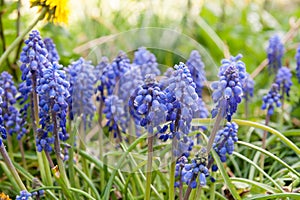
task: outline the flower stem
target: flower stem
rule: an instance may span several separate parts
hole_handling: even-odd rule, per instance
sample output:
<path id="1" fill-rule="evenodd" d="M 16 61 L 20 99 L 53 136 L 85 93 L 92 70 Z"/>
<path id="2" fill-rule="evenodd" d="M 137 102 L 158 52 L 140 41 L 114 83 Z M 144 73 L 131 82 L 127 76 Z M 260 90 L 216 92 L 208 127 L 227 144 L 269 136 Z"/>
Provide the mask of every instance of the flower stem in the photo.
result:
<path id="1" fill-rule="evenodd" d="M 2 66 L 3 62 L 6 60 L 9 55 L 17 46 L 23 39 L 27 33 L 31 31 L 38 22 L 44 18 L 46 13 L 47 13 L 47 9 L 45 8 L 43 8 L 39 16 L 23 31 L 13 42 L 6 50 L 2 55 L 0 58 L 0 66 Z"/>
<path id="2" fill-rule="evenodd" d="M 69 128 L 70 130 L 68 131 L 73 132 L 70 135 L 70 140 L 71 148 L 69 148 L 69 156 L 68 165 L 68 169 L 70 180 L 70 182 L 71 186 L 75 188 L 76 186 L 75 177 L 74 160 L 74 151 L 75 135 L 75 127 L 73 131 L 71 128 L 71 124 L 70 122 Z M 69 121 L 71 121 L 70 119 Z"/>
<path id="3" fill-rule="evenodd" d="M 148 137 L 148 156 L 147 163 L 146 180 L 146 185 L 145 198 L 143 199 L 148 200 L 150 200 L 151 188 L 152 169 L 152 165 L 153 149 L 153 143 L 154 137 L 152 133 L 150 134 L 149 132 Z"/>
<path id="4" fill-rule="evenodd" d="M 104 161 L 104 148 L 103 149 L 104 143 L 104 134 L 102 124 L 102 117 L 103 103 L 101 100 L 100 103 L 98 111 L 99 117 L 98 115 L 99 132 L 99 139 L 98 137 L 99 143 L 99 157 L 101 161 Z M 101 192 L 104 192 L 105 188 L 105 177 L 104 170 L 100 170 L 100 188 Z M 104 162 L 102 163 L 105 164 Z"/>
<path id="5" fill-rule="evenodd" d="M 23 190 L 27 191 L 27 190 L 20 177 L 19 176 L 19 175 L 14 166 L 7 152 L 3 143 L 2 143 L 0 147 L 0 152 L 2 156 L 4 161 L 14 178 L 21 190 Z"/>
<path id="6" fill-rule="evenodd" d="M 175 136 L 172 141 L 172 145 L 171 158 L 170 175 L 169 184 L 169 199 L 172 200 L 175 198 L 175 192 L 174 188 L 175 184 L 175 173 L 176 161 L 175 157 L 174 152 L 176 149 L 177 144 L 177 140 Z"/>
<path id="7" fill-rule="evenodd" d="M 34 138 L 38 138 L 37 137 L 38 131 L 39 114 L 38 116 L 39 111 L 38 104 L 38 99 L 36 91 L 37 83 L 37 76 L 36 72 L 33 72 L 32 75 L 32 91 L 30 96 L 31 106 L 32 124 L 34 136 Z M 37 149 L 36 144 L 35 144 L 38 160 L 39 167 L 41 172 L 42 182 L 48 186 L 52 186 L 53 185 L 52 182 L 51 174 L 49 165 L 45 152 L 38 152 Z M 36 143 L 36 140 L 34 139 L 34 143 Z"/>
<path id="8" fill-rule="evenodd" d="M 211 132 L 211 134 L 209 138 L 209 140 L 207 144 L 207 152 L 209 153 L 211 149 L 216 135 L 218 130 L 220 129 L 220 125 L 223 118 L 222 114 L 220 113 L 222 113 L 224 108 L 222 107 L 220 107 L 220 110 L 219 110 L 217 115 L 216 118 L 213 128 Z"/>
<path id="9" fill-rule="evenodd" d="M 263 133 L 262 144 L 262 149 L 264 149 L 265 151 L 266 147 L 266 142 L 268 133 L 265 129 Z M 264 154 L 261 154 L 260 161 L 260 166 L 263 170 L 264 168 L 264 161 L 265 157 Z M 268 126 L 270 118 L 270 116 L 268 113 L 266 116 L 265 125 Z M 263 173 L 260 173 L 260 180 L 262 183 L 263 179 Z"/>

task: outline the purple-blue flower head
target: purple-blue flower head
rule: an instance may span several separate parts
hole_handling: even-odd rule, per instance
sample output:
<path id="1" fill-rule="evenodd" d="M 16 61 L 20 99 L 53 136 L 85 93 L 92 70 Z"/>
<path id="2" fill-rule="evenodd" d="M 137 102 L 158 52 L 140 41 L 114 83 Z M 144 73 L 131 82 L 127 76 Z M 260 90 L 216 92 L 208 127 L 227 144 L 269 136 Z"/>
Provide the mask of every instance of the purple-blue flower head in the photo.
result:
<path id="1" fill-rule="evenodd" d="M 106 97 L 113 94 L 116 86 L 118 83 L 120 79 L 130 68 L 130 61 L 126 54 L 125 53 L 121 51 L 111 64 L 109 64 L 106 62 L 103 63 L 103 72 L 100 78 L 100 83 L 98 87 L 99 92 L 100 90 L 101 100 L 104 101 Z"/>
<path id="2" fill-rule="evenodd" d="M 48 52 L 48 58 L 47 56 L 48 60 L 52 63 L 57 62 L 59 62 L 60 58 L 57 51 L 56 46 L 51 38 L 45 38 L 44 40 L 45 46 Z"/>
<path id="3" fill-rule="evenodd" d="M 116 139 L 118 136 L 121 141 L 121 132 L 125 132 L 126 128 L 126 124 L 127 122 L 124 110 L 124 103 L 118 96 L 114 95 L 110 95 L 105 99 L 103 113 L 105 114 L 107 121 L 106 125 L 109 129 L 110 133 L 111 131 Z"/>
<path id="4" fill-rule="evenodd" d="M 201 96 L 202 98 L 202 90 L 204 86 L 204 83 L 206 80 L 204 68 L 204 64 L 198 51 L 197 50 L 193 50 L 191 53 L 189 58 L 186 63 L 187 66 L 190 71 L 192 77 L 194 82 L 196 85 L 196 92 L 200 98 Z"/>
<path id="5" fill-rule="evenodd" d="M 228 121 L 232 121 L 231 120 L 232 115 L 236 112 L 238 104 L 241 102 L 241 98 L 243 94 L 242 85 L 246 76 L 245 64 L 239 59 L 243 56 L 240 54 L 235 57 L 231 57 L 230 59 L 223 59 L 222 64 L 220 68 L 218 76 L 219 76 L 220 80 L 212 83 L 212 87 L 213 91 L 212 98 L 216 106 L 212 111 L 212 117 L 216 116 L 218 112 L 224 117 L 226 117 Z"/>
<path id="6" fill-rule="evenodd" d="M 278 85 L 279 86 L 279 90 L 282 90 L 289 98 L 289 92 L 292 85 L 292 79 L 291 81 L 292 75 L 292 74 L 289 68 L 285 67 L 282 67 L 278 70 L 275 81 Z"/>
<path id="7" fill-rule="evenodd" d="M 238 126 L 235 122 L 229 123 L 231 122 L 227 122 L 225 127 L 217 132 L 217 134 L 214 140 L 213 147 L 214 149 L 218 154 L 222 162 L 226 162 L 226 154 L 232 155 L 231 154 L 233 153 L 234 149 L 234 143 L 238 141 L 238 137 L 237 134 L 238 130 Z"/>
<path id="8" fill-rule="evenodd" d="M 94 85 L 96 81 L 96 78 L 94 74 L 94 67 L 89 60 L 87 61 L 81 58 L 73 63 L 66 69 L 68 77 L 68 80 L 70 84 L 69 90 L 70 96 L 68 100 L 69 101 L 70 113 L 72 119 L 74 115 L 77 116 L 81 116 L 84 123 L 85 129 L 89 123 L 90 124 L 93 118 L 96 109 L 94 103 L 93 104 Z"/>
<path id="9" fill-rule="evenodd" d="M 270 116 L 274 114 L 275 105 L 277 107 L 281 107 L 281 103 L 280 99 L 281 97 L 279 93 L 279 88 L 278 84 L 274 83 L 275 84 L 272 84 L 270 91 L 264 96 L 263 97 L 263 104 L 261 108 L 263 110 L 267 109 L 267 114 Z"/>
<path id="10" fill-rule="evenodd" d="M 24 190 L 20 191 L 20 193 L 21 194 L 17 195 L 16 200 L 27 200 L 31 199 L 32 195 L 32 194 Z"/>
<path id="11" fill-rule="evenodd" d="M 43 76 L 39 79 L 38 83 L 37 92 L 40 98 L 39 101 L 39 111 L 40 123 L 42 127 L 43 133 L 39 135 L 45 136 L 51 138 L 50 141 L 51 142 L 53 137 L 51 137 L 54 129 L 58 130 L 59 138 L 60 140 L 64 141 L 68 139 L 69 135 L 66 130 L 66 117 L 68 105 L 67 100 L 70 95 L 68 90 L 69 86 L 69 82 L 66 81 L 66 75 L 64 71 L 60 70 L 61 66 L 55 63 L 48 68 L 43 68 Z M 36 139 L 37 143 L 38 150 L 49 150 L 44 148 L 44 142 L 49 142 L 48 140 L 44 141 L 45 138 L 41 137 Z M 54 127 L 54 120 L 52 117 L 53 111 L 56 116 L 57 123 L 57 127 Z"/>
<path id="12" fill-rule="evenodd" d="M 41 73 L 43 68 L 48 67 L 49 67 L 50 63 L 48 59 L 47 60 L 48 54 L 48 52 L 44 43 L 38 31 L 37 30 L 33 30 L 29 35 L 29 37 L 25 42 L 26 45 L 24 46 L 20 55 L 21 66 L 20 68 L 22 72 L 22 80 L 26 82 L 27 86 L 31 85 L 31 78 L 33 72 L 34 74 L 37 70 L 39 75 Z"/>
<path id="13" fill-rule="evenodd" d="M 2 87 L 4 91 L 3 90 L 2 98 L 3 102 L 1 106 L 3 113 L 3 118 L 6 130 L 7 130 L 10 135 L 17 134 L 17 139 L 20 140 L 24 134 L 26 134 L 27 131 L 25 127 L 24 127 L 26 123 L 26 120 L 22 120 L 21 116 L 15 104 L 16 104 L 16 96 L 18 92 L 16 87 L 15 86 L 11 75 L 7 72 L 2 72 L 0 75 L 0 87 Z"/>
<path id="14" fill-rule="evenodd" d="M 142 78 L 143 78 L 147 75 L 145 74 L 151 74 L 160 75 L 160 71 L 158 68 L 158 63 L 156 62 L 156 58 L 154 54 L 153 54 L 144 47 L 140 47 L 134 54 L 134 57 L 133 64 L 139 66 L 139 70 L 140 68 Z"/>
<path id="15" fill-rule="evenodd" d="M 242 86 L 243 92 L 243 97 L 247 100 L 249 100 L 249 98 L 253 97 L 254 91 L 254 85 L 255 83 L 251 76 L 247 73 L 246 74 L 246 79 L 245 77 L 243 84 L 242 83 L 243 88 Z"/>
<path id="16" fill-rule="evenodd" d="M 6 139 L 7 137 L 6 130 L 4 126 L 4 122 L 2 114 L 3 114 L 3 112 L 1 106 L 3 102 L 2 99 L 2 95 L 4 92 L 4 91 L 1 87 L 0 85 L 0 135 L 1 133 L 0 142 L 0 147 L 2 144 L 2 139 Z"/>
<path id="17" fill-rule="evenodd" d="M 282 67 L 282 59 L 284 52 L 285 51 L 284 46 L 280 39 L 278 35 L 273 35 L 269 40 L 269 45 L 267 49 L 267 53 L 268 61 L 269 72 L 276 74 L 278 70 L 278 69 Z"/>
<path id="18" fill-rule="evenodd" d="M 296 75 L 298 79 L 299 84 L 300 82 L 300 44 L 297 49 L 297 52 L 295 57 L 296 61 Z"/>
<path id="19" fill-rule="evenodd" d="M 147 74 L 145 80 L 145 84 L 137 88 L 134 92 L 129 101 L 129 108 L 131 114 L 135 120 L 139 121 L 140 125 L 146 128 L 148 132 L 152 134 L 154 132 L 154 128 L 165 122 L 167 112 L 167 108 L 165 104 L 166 98 L 165 94 L 160 88 L 156 82 L 154 74 Z"/>

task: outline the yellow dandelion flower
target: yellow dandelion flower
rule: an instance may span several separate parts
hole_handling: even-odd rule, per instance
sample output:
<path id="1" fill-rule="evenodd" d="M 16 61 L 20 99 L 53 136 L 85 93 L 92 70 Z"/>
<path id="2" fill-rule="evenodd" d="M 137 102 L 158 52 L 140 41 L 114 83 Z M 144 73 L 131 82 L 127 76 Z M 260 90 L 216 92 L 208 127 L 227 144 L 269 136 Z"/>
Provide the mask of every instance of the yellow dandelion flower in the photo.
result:
<path id="1" fill-rule="evenodd" d="M 1 194 L 0 192 L 0 200 L 11 200 L 9 197 L 9 196 L 2 192 Z"/>
<path id="2" fill-rule="evenodd" d="M 68 19 L 70 11 L 69 4 L 69 0 L 30 0 L 31 7 L 35 6 L 39 6 L 41 8 L 47 8 L 48 10 L 45 17 L 46 17 L 46 19 L 55 23 L 68 23 Z"/>

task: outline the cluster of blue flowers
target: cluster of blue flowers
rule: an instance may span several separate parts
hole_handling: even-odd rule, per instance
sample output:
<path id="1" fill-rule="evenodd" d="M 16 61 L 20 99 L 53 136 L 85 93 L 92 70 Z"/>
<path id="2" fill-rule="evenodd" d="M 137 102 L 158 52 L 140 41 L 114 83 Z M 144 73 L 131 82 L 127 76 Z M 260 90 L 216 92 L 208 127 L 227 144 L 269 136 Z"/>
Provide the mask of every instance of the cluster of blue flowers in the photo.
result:
<path id="1" fill-rule="evenodd" d="M 231 154 L 233 153 L 234 149 L 234 143 L 238 141 L 238 137 L 237 135 L 238 129 L 238 125 L 234 122 L 227 122 L 225 127 L 223 129 L 219 130 L 215 138 L 213 145 L 214 150 L 217 152 L 222 162 L 226 162 L 226 154 L 232 155 Z"/>
<path id="2" fill-rule="evenodd" d="M 27 200 L 31 198 L 32 196 L 32 194 L 24 190 L 20 191 L 20 193 L 21 194 L 17 195 L 16 200 Z"/>
<path id="3" fill-rule="evenodd" d="M 279 93 L 279 89 L 278 84 L 274 83 L 273 83 L 269 92 L 264 96 L 263 97 L 263 104 L 261 108 L 263 110 L 267 109 L 267 114 L 270 116 L 274 114 L 275 105 L 277 107 L 281 107 L 281 100 L 280 102 L 281 95 Z"/>
<path id="4" fill-rule="evenodd" d="M 7 138 L 6 131 L 6 130 L 3 123 L 4 123 L 2 115 L 3 113 L 1 106 L 0 106 L 0 134 L 1 134 L 0 141 L 0 147 L 2 144 L 2 139 L 6 139 Z M 4 92 L 2 88 L 1 87 L 0 85 L 0 105 L 1 105 L 2 105 L 3 101 L 2 100 L 2 95 Z"/>
<path id="5" fill-rule="evenodd" d="M 52 137 L 49 134 L 53 133 L 54 128 L 55 129 L 60 131 L 58 132 L 60 140 L 64 141 L 68 139 L 69 135 L 66 130 L 66 117 L 68 105 L 67 103 L 67 99 L 70 95 L 68 90 L 69 84 L 66 80 L 66 75 L 64 71 L 58 69 L 62 66 L 56 63 L 54 63 L 51 67 L 43 69 L 43 76 L 39 79 L 38 83 L 37 92 L 40 97 L 39 105 L 40 109 L 39 113 L 40 121 L 42 128 L 41 134 L 36 139 L 36 144 L 39 151 L 43 150 L 50 151 L 52 150 L 46 142 L 53 141 Z"/>
<path id="6" fill-rule="evenodd" d="M 145 127 L 150 134 L 154 134 L 154 128 L 158 126 L 165 121 L 167 113 L 167 108 L 165 104 L 166 100 L 165 92 L 162 92 L 158 84 L 156 83 L 154 74 L 148 74 L 145 78 L 145 84 L 137 88 L 134 92 L 129 101 L 130 112 L 134 118 L 138 121 L 142 127 Z"/>
<path id="7" fill-rule="evenodd" d="M 68 99 L 69 109 L 71 119 L 73 119 L 75 114 L 77 116 L 81 116 L 86 130 L 87 124 L 88 122 L 89 126 L 94 116 L 94 111 L 95 113 L 96 108 L 93 102 L 94 87 L 93 87 L 96 81 L 96 78 L 93 73 L 94 67 L 89 61 L 85 61 L 82 57 L 80 59 L 74 62 L 66 69 L 68 77 L 68 80 L 70 84 L 69 91 L 70 95 Z"/>
<path id="8" fill-rule="evenodd" d="M 273 35 L 269 40 L 269 45 L 267 49 L 267 53 L 268 61 L 269 72 L 276 74 L 278 70 L 278 69 L 282 67 L 282 58 L 285 50 L 284 47 L 283 43 L 281 41 L 279 36 L 277 35 Z"/>
<path id="9" fill-rule="evenodd" d="M 191 187 L 193 189 L 197 187 L 197 182 L 196 178 L 198 177 L 200 185 L 201 186 L 205 186 L 206 184 L 206 179 L 209 175 L 209 171 L 207 167 L 208 157 L 207 153 L 205 148 L 203 148 L 198 152 L 196 153 L 194 158 L 192 159 L 190 164 L 187 163 L 187 159 L 184 156 L 180 158 L 176 165 L 175 170 L 175 177 L 180 177 L 178 178 L 180 179 L 175 182 L 175 187 L 179 187 L 180 183 L 180 181 L 185 183 Z"/>
<path id="10" fill-rule="evenodd" d="M 48 52 L 48 57 L 47 55 L 48 60 L 52 63 L 57 62 L 59 62 L 60 58 L 56 49 L 56 45 L 53 43 L 52 39 L 48 38 L 45 38 L 44 41 L 45 46 Z"/>
<path id="11" fill-rule="evenodd" d="M 105 106 L 103 110 L 103 112 L 108 120 L 106 124 L 107 128 L 108 126 L 109 128 L 110 133 L 112 131 L 115 138 L 117 137 L 122 141 L 121 135 L 121 131 L 124 132 L 125 132 L 126 128 L 126 124 L 127 122 L 124 110 L 123 101 L 120 99 L 115 95 L 109 95 L 105 100 Z M 118 127 L 120 126 L 121 128 Z"/>
<path id="12" fill-rule="evenodd" d="M 204 64 L 198 51 L 197 50 L 193 50 L 191 53 L 189 58 L 186 63 L 187 66 L 190 71 L 192 78 L 196 86 L 195 90 L 199 97 L 202 97 L 202 90 L 204 86 L 204 83 L 206 80 L 204 68 Z"/>
<path id="13" fill-rule="evenodd" d="M 2 87 L 4 91 L 2 97 L 3 102 L 1 106 L 2 107 L 4 124 L 6 129 L 11 136 L 15 133 L 16 135 L 17 133 L 17 139 L 19 140 L 21 139 L 23 135 L 25 135 L 27 131 L 25 127 L 26 121 L 22 119 L 21 115 L 18 110 L 15 106 L 16 102 L 16 96 L 18 92 L 16 87 L 15 86 L 11 75 L 7 72 L 2 72 L 0 75 L 0 87 Z"/>
<path id="14" fill-rule="evenodd" d="M 247 73 L 246 74 L 246 78 L 245 76 L 244 82 L 242 86 L 243 92 L 243 96 L 247 102 L 250 98 L 252 98 L 254 94 L 254 85 L 255 83 L 251 76 Z"/>
<path id="15" fill-rule="evenodd" d="M 212 117 L 214 118 L 219 112 L 224 117 L 226 116 L 227 120 L 230 121 L 233 114 L 236 112 L 238 104 L 241 102 L 241 98 L 243 94 L 243 83 L 246 76 L 245 64 L 239 59 L 243 56 L 240 54 L 235 57 L 231 57 L 230 59 L 226 59 L 222 60 L 222 65 L 219 72 L 218 77 L 219 75 L 220 80 L 212 83 L 213 94 L 212 95 L 213 100 L 216 106 L 212 111 Z"/>
<path id="16" fill-rule="evenodd" d="M 144 77 L 148 74 L 151 74 L 160 75 L 160 71 L 158 68 L 158 63 L 156 62 L 156 58 L 154 54 L 153 54 L 144 47 L 140 47 L 134 54 L 134 57 L 133 64 L 138 66 L 139 71 L 140 70 L 142 78 L 146 78 Z"/>
<path id="17" fill-rule="evenodd" d="M 295 55 L 296 62 L 296 66 L 297 64 L 296 69 L 296 75 L 298 79 L 299 84 L 300 82 L 300 44 L 297 49 L 296 56 Z"/>
<path id="18" fill-rule="evenodd" d="M 278 85 L 280 91 L 281 88 L 283 92 L 283 94 L 285 93 L 289 98 L 289 92 L 292 85 L 292 79 L 291 81 L 292 75 L 290 69 L 286 67 L 282 67 L 278 70 L 275 81 Z"/>

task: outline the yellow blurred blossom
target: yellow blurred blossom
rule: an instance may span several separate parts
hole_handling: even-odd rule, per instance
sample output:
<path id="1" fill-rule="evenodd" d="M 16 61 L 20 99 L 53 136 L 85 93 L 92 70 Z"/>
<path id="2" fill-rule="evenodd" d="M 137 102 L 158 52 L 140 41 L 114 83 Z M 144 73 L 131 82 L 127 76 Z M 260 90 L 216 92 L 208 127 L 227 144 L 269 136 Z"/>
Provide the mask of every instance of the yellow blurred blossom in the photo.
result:
<path id="1" fill-rule="evenodd" d="M 9 197 L 9 196 L 2 192 L 1 194 L 0 192 L 0 200 L 11 200 Z"/>
<path id="2" fill-rule="evenodd" d="M 68 23 L 68 19 L 70 11 L 69 2 L 69 0 L 30 0 L 31 7 L 35 6 L 39 6 L 41 8 L 47 8 L 48 10 L 45 17 L 46 17 L 46 19 L 55 23 Z"/>

